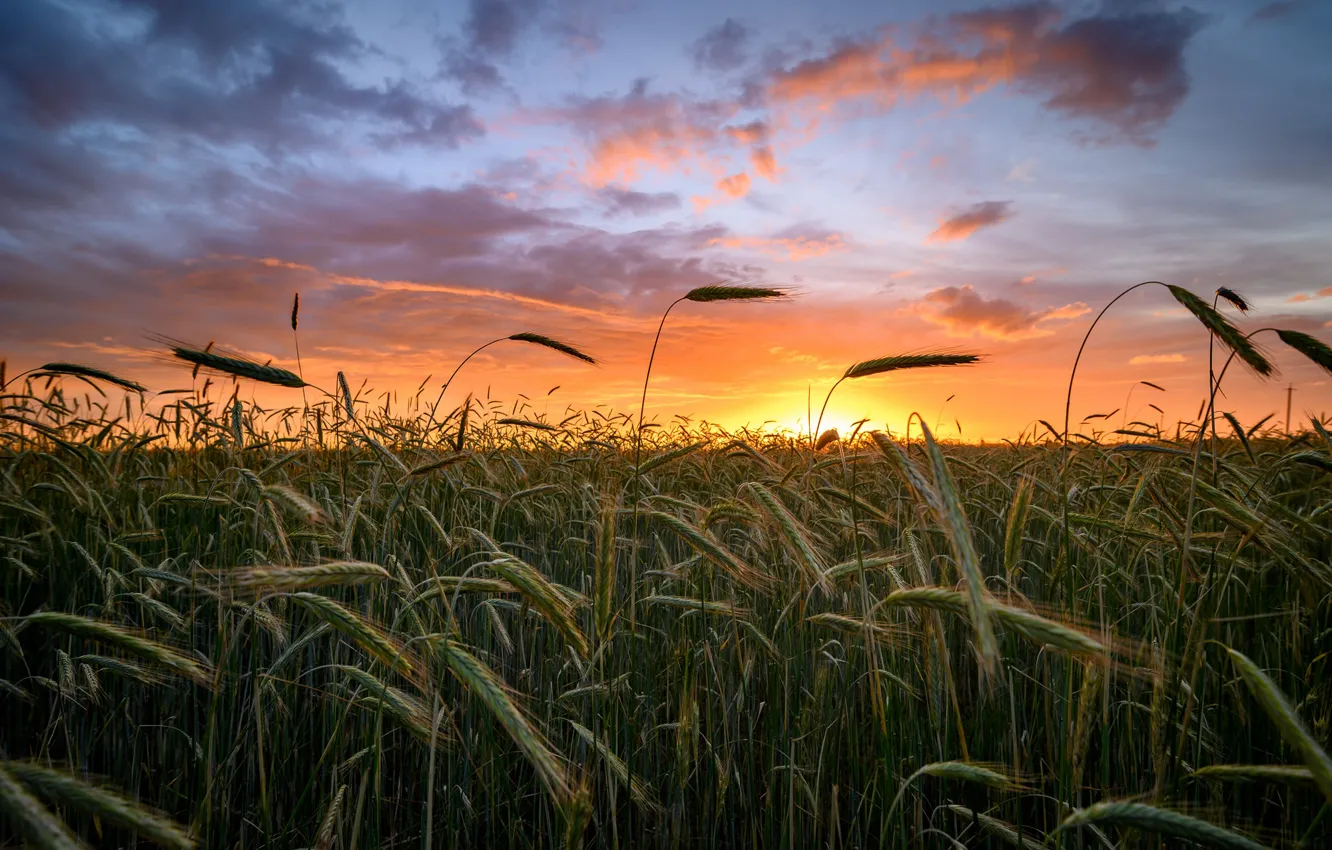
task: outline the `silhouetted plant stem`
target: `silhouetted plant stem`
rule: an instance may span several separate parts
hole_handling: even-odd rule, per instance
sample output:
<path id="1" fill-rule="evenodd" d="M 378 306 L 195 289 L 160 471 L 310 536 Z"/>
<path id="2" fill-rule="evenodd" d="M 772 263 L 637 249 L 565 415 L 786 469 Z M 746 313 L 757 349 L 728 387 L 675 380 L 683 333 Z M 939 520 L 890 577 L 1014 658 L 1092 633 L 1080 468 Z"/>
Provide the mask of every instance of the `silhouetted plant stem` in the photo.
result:
<path id="1" fill-rule="evenodd" d="M 557 351 L 593 365 L 597 363 L 596 359 L 573 346 L 540 334 L 528 332 L 522 332 L 491 340 L 475 349 L 470 353 L 457 365 L 443 384 L 436 401 L 432 406 L 425 431 L 428 432 L 434 426 L 437 409 L 451 383 L 463 366 L 479 353 L 492 345 L 505 341 L 515 341 L 531 343 Z"/>

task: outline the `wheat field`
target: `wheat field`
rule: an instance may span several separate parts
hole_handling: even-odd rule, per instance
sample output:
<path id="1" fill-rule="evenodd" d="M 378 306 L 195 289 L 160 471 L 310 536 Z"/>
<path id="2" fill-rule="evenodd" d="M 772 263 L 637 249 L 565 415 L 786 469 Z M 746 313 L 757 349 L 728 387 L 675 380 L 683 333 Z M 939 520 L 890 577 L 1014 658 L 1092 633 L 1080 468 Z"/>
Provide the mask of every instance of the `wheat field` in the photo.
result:
<path id="1" fill-rule="evenodd" d="M 300 847 L 1321 847 L 1332 846 L 1332 602 L 1332 439 L 1318 420 L 1289 434 L 1218 411 L 1164 432 L 1149 423 L 1050 425 L 997 446 L 941 445 L 920 421 L 913 435 L 736 433 L 675 419 L 668 427 L 595 409 L 548 420 L 521 405 L 468 400 L 447 412 L 421 396 L 390 410 L 340 375 L 326 394 L 290 371 L 171 341 L 192 389 L 147 397 L 137 382 L 90 367 L 54 363 L 8 381 L 0 414 L 0 814 L 0 839 L 37 846 Z M 1260 373 L 1261 354 L 1208 304 L 1173 293 L 1229 351 Z M 881 358 L 848 367 L 843 381 L 969 362 Z M 251 380 L 310 392 L 283 409 L 261 409 L 238 390 Z M 1283 330 L 1281 342 L 1317 363 L 1327 347 Z M 508 339 L 587 359 L 581 350 L 532 333 Z M 709 288 L 684 302 L 770 298 Z"/>

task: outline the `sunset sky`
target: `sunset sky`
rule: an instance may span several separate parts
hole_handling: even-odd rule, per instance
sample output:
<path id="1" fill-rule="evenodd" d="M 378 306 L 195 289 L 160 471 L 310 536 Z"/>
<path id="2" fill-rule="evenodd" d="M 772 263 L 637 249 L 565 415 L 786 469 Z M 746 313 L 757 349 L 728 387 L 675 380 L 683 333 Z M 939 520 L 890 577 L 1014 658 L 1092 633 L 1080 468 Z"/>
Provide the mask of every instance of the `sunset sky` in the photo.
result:
<path id="1" fill-rule="evenodd" d="M 161 390 L 189 384 L 189 370 L 162 363 L 150 333 L 221 345 L 296 369 L 288 311 L 299 289 L 304 375 L 325 388 L 342 369 L 353 383 L 410 393 L 430 374 L 432 389 L 470 349 L 494 337 L 532 330 L 578 345 L 604 362 L 593 368 L 519 342 L 496 346 L 467 366 L 450 395 L 530 396 L 537 413 L 598 405 L 633 413 L 660 311 L 689 288 L 723 280 L 794 288 L 791 303 L 677 306 L 659 350 L 649 413 L 701 417 L 726 425 L 803 426 L 809 391 L 818 400 L 849 363 L 892 353 L 942 349 L 985 353 L 983 365 L 847 382 L 834 398 L 826 421 L 839 426 L 863 416 L 898 430 L 913 409 L 950 437 L 997 438 L 1063 415 L 1063 391 L 1078 343 L 1095 313 L 1123 287 L 1151 278 L 1185 286 L 1210 299 L 1217 286 L 1236 288 L 1255 305 L 1240 327 L 1284 326 L 1332 339 L 1332 2 L 1155 3 L 653 2 L 646 0 L 505 0 L 294 3 L 258 0 L 11 0 L 0 4 L 0 351 L 12 373 L 55 359 L 109 368 Z M 1127 419 L 1193 418 L 1206 388 L 1207 335 L 1161 288 L 1148 288 L 1120 301 L 1091 338 L 1072 418 L 1120 408 L 1138 380 L 1167 389 L 1134 388 Z M 1332 409 L 1332 384 L 1269 335 L 1265 342 L 1283 374 L 1264 384 L 1236 369 L 1223 405 L 1247 424 L 1285 407 L 1286 385 L 1295 384 L 1295 418 Z M 299 390 L 268 390 L 265 403 L 299 403 Z"/>

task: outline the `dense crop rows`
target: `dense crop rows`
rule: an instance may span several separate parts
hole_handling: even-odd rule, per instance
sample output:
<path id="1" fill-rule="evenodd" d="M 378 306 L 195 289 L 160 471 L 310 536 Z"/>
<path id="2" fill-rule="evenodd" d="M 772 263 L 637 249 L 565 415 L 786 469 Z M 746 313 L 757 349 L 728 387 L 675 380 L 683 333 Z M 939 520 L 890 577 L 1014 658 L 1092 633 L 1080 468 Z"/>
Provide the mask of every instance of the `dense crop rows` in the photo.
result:
<path id="1" fill-rule="evenodd" d="M 870 438 L 833 442 L 816 454 L 789 439 L 698 430 L 652 431 L 636 486 L 622 420 L 584 414 L 556 429 L 474 414 L 463 450 L 362 407 L 356 429 L 337 409 L 323 409 L 323 450 L 313 430 L 288 436 L 259 409 L 185 402 L 156 419 L 113 422 L 59 393 L 10 402 L 29 411 L 5 431 L 0 532 L 4 555 L 3 747 L 12 783 L 49 764 L 78 777 L 90 775 L 184 823 L 204 846 L 418 846 L 429 828 L 432 845 L 560 843 L 674 845 L 696 841 L 771 846 L 990 843 L 1048 835 L 1074 812 L 1100 825 L 1061 833 L 1070 844 L 1114 844 L 1139 819 L 1184 812 L 1274 846 L 1327 839 L 1325 755 L 1298 740 L 1326 741 L 1332 709 L 1329 687 L 1328 446 L 1325 435 L 1219 441 L 1215 466 L 1205 450 L 1187 573 L 1179 555 L 1192 452 L 1163 440 L 1144 452 L 1081 445 L 1063 472 L 1058 444 L 949 449 Z M 62 820 L 92 843 L 130 840 L 97 806 L 48 790 Z M 966 587 L 970 539 L 998 654 L 983 658 Z M 1254 694 L 1276 687 L 1305 726 L 1289 730 Z M 1091 805 L 1130 798 L 1155 808 L 1097 810 Z M 1060 477 L 1072 482 L 1065 542 Z M 1245 677 L 1247 658 L 1271 676 L 1270 684 Z M 641 489 L 637 529 L 626 493 Z M 440 426 L 453 443 L 458 411 Z"/>
<path id="2" fill-rule="evenodd" d="M 939 446 L 921 422 L 911 440 L 876 432 L 803 437 L 725 431 L 680 420 L 665 429 L 592 410 L 549 422 L 525 408 L 468 402 L 446 415 L 417 396 L 400 407 L 355 393 L 340 373 L 334 392 L 266 411 L 211 378 L 145 406 L 142 386 L 90 367 L 51 364 L 8 384 L 0 417 L 0 844 L 20 836 L 36 846 L 374 847 L 511 846 L 1121 846 L 1320 847 L 1332 842 L 1332 682 L 1331 441 L 1321 421 L 1295 437 L 1208 413 L 1168 434 L 1134 422 L 1111 434 L 1029 436 L 999 447 Z M 174 356 L 210 371 L 305 391 L 305 379 L 279 368 L 173 342 Z M 1246 338 L 1190 293 L 1171 293 L 1254 372 L 1272 368 Z M 973 354 L 886 357 L 853 365 L 841 380 L 975 361 Z M 777 291 L 706 286 L 675 303 L 778 297 Z M 1281 341 L 1330 369 L 1332 348 L 1285 330 Z M 581 351 L 533 333 L 498 339 L 532 343 L 590 361 Z"/>

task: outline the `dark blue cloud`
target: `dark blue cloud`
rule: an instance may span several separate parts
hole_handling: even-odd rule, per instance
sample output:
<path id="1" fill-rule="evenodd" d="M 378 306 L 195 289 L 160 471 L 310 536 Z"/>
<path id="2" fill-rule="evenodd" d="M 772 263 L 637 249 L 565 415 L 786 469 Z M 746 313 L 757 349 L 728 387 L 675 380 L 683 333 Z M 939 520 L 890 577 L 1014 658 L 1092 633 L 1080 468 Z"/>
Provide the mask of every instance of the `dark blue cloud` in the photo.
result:
<path id="1" fill-rule="evenodd" d="M 339 65 L 360 58 L 367 49 L 327 8 L 249 0 L 230 0 L 226 3 L 177 3 L 164 0 L 122 0 L 116 3 L 85 2 L 70 8 L 38 0 L 0 5 L 0 115 L 7 121 L 49 132 L 89 123 L 117 124 L 147 133 L 175 132 L 218 144 L 244 143 L 267 148 L 328 144 L 335 128 L 373 122 L 380 142 L 412 141 L 453 147 L 484 132 L 468 107 L 438 102 L 401 80 L 363 87 L 350 81 Z"/>
<path id="2" fill-rule="evenodd" d="M 678 194 L 669 192 L 645 192 L 609 186 L 597 191 L 598 197 L 608 215 L 613 216 L 631 215 L 635 216 L 677 210 L 681 205 L 681 200 Z"/>
<path id="3" fill-rule="evenodd" d="M 538 13 L 543 10 L 543 0 L 470 0 L 467 14 L 461 26 L 461 39 L 439 39 L 439 46 L 442 52 L 441 75 L 457 81 L 466 95 L 477 95 L 504 88 L 505 82 L 497 63 L 513 56 L 520 37 L 535 24 Z"/>
<path id="4" fill-rule="evenodd" d="M 1313 5 L 1312 0 L 1277 0 L 1265 4 L 1254 12 L 1249 19 L 1250 23 L 1269 21 L 1284 17 L 1304 7 Z"/>
<path id="5" fill-rule="evenodd" d="M 1189 94 L 1190 78 L 1183 61 L 1187 45 L 1206 20 L 1188 7 L 1174 11 L 1140 9 L 1123 14 L 1101 14 L 1073 20 L 1043 38 L 1040 47 L 1040 59 L 1025 84 L 1046 94 L 1045 107 L 1074 117 L 1091 118 L 1109 122 L 1135 140 L 1144 141 L 1170 117 Z"/>
<path id="6" fill-rule="evenodd" d="M 724 72 L 739 68 L 748 61 L 748 44 L 751 37 L 750 30 L 734 18 L 727 18 L 723 23 L 710 30 L 693 44 L 690 51 L 696 67 L 701 70 Z"/>

